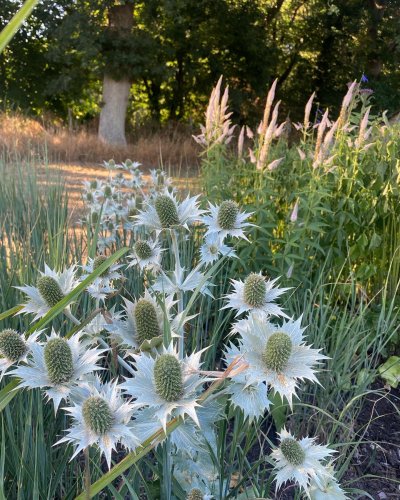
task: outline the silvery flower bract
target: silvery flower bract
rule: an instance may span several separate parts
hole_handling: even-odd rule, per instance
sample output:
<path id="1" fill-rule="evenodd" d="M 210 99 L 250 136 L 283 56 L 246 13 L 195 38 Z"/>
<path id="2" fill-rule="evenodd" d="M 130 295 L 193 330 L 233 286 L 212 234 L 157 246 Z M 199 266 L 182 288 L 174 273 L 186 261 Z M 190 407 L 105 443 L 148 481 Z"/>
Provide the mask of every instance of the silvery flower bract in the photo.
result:
<path id="1" fill-rule="evenodd" d="M 324 477 L 331 478 L 331 473 L 323 463 L 335 452 L 325 446 L 315 444 L 315 439 L 307 438 L 296 440 L 293 435 L 284 429 L 278 434 L 280 442 L 280 446 L 273 450 L 271 455 L 275 463 L 276 475 L 276 488 L 278 489 L 288 481 L 295 481 L 309 497 L 310 483 L 312 479 Z"/>
<path id="2" fill-rule="evenodd" d="M 30 348 L 30 355 L 25 365 L 21 365 L 14 369 L 11 374 L 21 379 L 19 386 L 31 389 L 42 388 L 48 399 L 53 401 L 56 412 L 62 400 L 68 398 L 73 388 L 81 382 L 83 376 L 101 369 L 97 364 L 105 351 L 91 348 L 81 340 L 81 334 L 77 333 L 69 339 L 62 338 L 53 330 L 44 343 L 31 343 Z"/>

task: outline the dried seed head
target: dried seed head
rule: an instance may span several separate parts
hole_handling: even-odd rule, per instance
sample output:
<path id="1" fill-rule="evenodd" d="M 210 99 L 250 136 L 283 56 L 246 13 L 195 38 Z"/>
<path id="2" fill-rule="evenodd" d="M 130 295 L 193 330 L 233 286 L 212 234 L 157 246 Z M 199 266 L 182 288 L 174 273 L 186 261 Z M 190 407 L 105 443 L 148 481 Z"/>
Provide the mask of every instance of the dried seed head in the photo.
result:
<path id="1" fill-rule="evenodd" d="M 72 351 L 66 340 L 62 338 L 51 338 L 46 344 L 44 351 L 44 358 L 49 378 L 52 383 L 56 385 L 70 381 L 74 371 L 73 366 Z"/>
<path id="2" fill-rule="evenodd" d="M 152 257 L 152 249 L 150 245 L 145 241 L 144 241 L 139 240 L 135 242 L 134 249 L 136 254 L 139 259 L 144 260 L 148 259 Z"/>
<path id="3" fill-rule="evenodd" d="M 161 224 L 162 228 L 170 228 L 175 225 L 179 225 L 179 218 L 176 205 L 174 201 L 170 196 L 166 195 L 159 195 L 155 201 L 155 208 Z"/>
<path id="4" fill-rule="evenodd" d="M 170 354 L 163 354 L 156 360 L 154 367 L 155 388 L 158 395 L 168 402 L 173 402 L 179 400 L 183 394 L 183 382 L 182 369 L 179 360 L 174 356 Z"/>
<path id="5" fill-rule="evenodd" d="M 135 322 L 137 339 L 140 346 L 145 340 L 150 340 L 155 337 L 157 337 L 161 334 L 159 325 L 158 321 L 157 312 L 153 303 L 146 299 L 139 299 L 136 304 L 134 310 L 134 316 Z"/>
<path id="6" fill-rule="evenodd" d="M 217 221 L 220 227 L 225 230 L 231 230 L 235 228 L 235 224 L 239 213 L 239 207 L 237 203 L 231 200 L 222 202 L 219 208 L 217 219 Z"/>
<path id="7" fill-rule="evenodd" d="M 44 275 L 39 277 L 37 281 L 37 287 L 41 296 L 45 301 L 49 307 L 55 306 L 58 302 L 64 298 L 64 294 L 63 294 L 59 285 L 53 277 Z"/>
<path id="8" fill-rule="evenodd" d="M 266 283 L 264 277 L 256 273 L 252 273 L 244 280 L 244 301 L 250 306 L 254 308 L 258 308 L 263 306 L 265 299 L 266 287 Z"/>
<path id="9" fill-rule="evenodd" d="M 284 438 L 281 443 L 280 448 L 283 455 L 290 464 L 296 467 L 301 466 L 305 459 L 305 453 L 299 442 L 292 438 Z"/>
<path id="10" fill-rule="evenodd" d="M 18 361 L 21 357 L 25 355 L 27 351 L 27 348 L 25 342 L 21 336 L 15 330 L 11 329 L 6 329 L 0 332 L 0 354 L 10 361 L 14 362 Z"/>
<path id="11" fill-rule="evenodd" d="M 188 493 L 187 498 L 187 500 L 203 500 L 203 494 L 200 489 L 196 488 L 194 488 Z"/>
<path id="12" fill-rule="evenodd" d="M 98 396 L 91 396 L 83 403 L 82 412 L 85 423 L 90 430 L 99 435 L 103 435 L 110 431 L 114 420 L 113 414 L 106 400 Z"/>
<path id="13" fill-rule="evenodd" d="M 288 363 L 292 350 L 292 341 L 289 335 L 283 332 L 277 332 L 270 336 L 266 344 L 262 357 L 265 364 L 268 369 L 278 372 L 278 373 L 284 371 Z"/>
<path id="14" fill-rule="evenodd" d="M 104 255 L 99 255 L 94 259 L 93 264 L 93 271 L 94 271 L 100 267 L 100 265 L 104 263 L 107 259 L 108 258 Z M 107 269 L 102 273 L 101 272 L 100 276 L 103 277 L 107 275 L 109 271 L 109 269 Z"/>

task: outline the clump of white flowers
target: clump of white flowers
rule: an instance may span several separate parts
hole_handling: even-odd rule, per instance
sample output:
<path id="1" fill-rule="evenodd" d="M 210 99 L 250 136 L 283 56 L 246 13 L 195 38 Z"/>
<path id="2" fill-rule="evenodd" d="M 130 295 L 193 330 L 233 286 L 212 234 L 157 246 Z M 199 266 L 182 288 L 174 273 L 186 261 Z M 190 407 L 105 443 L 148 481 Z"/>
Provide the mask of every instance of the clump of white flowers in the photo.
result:
<path id="1" fill-rule="evenodd" d="M 88 257 L 86 262 L 56 271 L 46 266 L 35 284 L 18 287 L 28 297 L 18 313 L 32 314 L 34 322 L 56 308 L 64 314 L 64 323 L 72 322 L 74 327 L 47 335 L 33 326 L 26 336 L 8 328 L 0 332 L 0 377 L 6 373 L 18 379 L 20 389 L 40 388 L 58 411 L 62 400 L 70 423 L 58 445 L 67 442 L 75 446 L 73 457 L 93 446 L 100 450 L 110 468 L 113 450 L 124 448 L 126 453 L 136 450 L 148 439 L 163 448 L 166 475 L 174 470 L 175 478 L 189 500 L 220 498 L 231 486 L 215 463 L 218 454 L 217 423 L 228 418 L 238 418 L 255 426 L 271 409 L 276 393 L 292 407 L 293 397 L 300 397 L 302 381 L 317 382 L 317 369 L 326 357 L 309 343 L 300 319 L 290 318 L 277 300 L 289 289 L 278 286 L 278 277 L 270 278 L 261 272 L 251 273 L 241 279 L 231 279 L 231 288 L 222 296 L 213 296 L 219 289 L 214 279 L 221 264 L 236 255 L 233 245 L 239 240 L 248 241 L 246 230 L 251 226 L 250 215 L 232 200 L 205 207 L 199 196 L 180 199 L 165 171 L 153 170 L 148 177 L 140 171 L 138 163 L 127 160 L 120 165 L 110 160 L 103 165 L 109 172 L 108 180 L 85 182 L 83 196 L 88 212 L 80 224 L 86 224 L 97 242 L 96 254 Z M 295 482 L 303 493 L 312 498 L 346 498 L 335 478 L 329 448 L 316 444 L 313 438 L 297 440 L 288 431 L 279 429 L 279 446 L 271 452 L 277 489 L 288 481 Z M 203 322 L 193 327 L 194 320 L 200 313 L 202 300 L 220 300 L 221 315 L 230 315 L 229 309 L 235 310 L 238 318 L 232 326 L 229 342 L 221 350 L 225 363 L 219 371 L 208 371 L 202 366 L 210 345 L 202 348 Z M 92 297 L 89 314 L 79 319 L 79 300 L 75 306 L 70 294 L 78 285 Z M 123 244 L 128 246 L 126 260 L 113 261 L 103 270 L 109 256 Z"/>

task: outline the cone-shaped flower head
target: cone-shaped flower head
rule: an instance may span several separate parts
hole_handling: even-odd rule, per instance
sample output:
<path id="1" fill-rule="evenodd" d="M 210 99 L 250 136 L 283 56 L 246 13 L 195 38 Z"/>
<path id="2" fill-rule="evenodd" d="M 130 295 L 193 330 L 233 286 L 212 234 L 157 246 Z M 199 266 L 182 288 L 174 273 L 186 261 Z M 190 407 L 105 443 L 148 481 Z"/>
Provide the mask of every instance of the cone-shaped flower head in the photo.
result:
<path id="1" fill-rule="evenodd" d="M 164 311 L 146 289 L 144 297 L 140 298 L 133 303 L 124 297 L 125 307 L 125 318 L 121 319 L 119 314 L 115 315 L 110 323 L 104 328 L 125 345 L 136 349 L 142 346 L 143 343 L 149 343 L 153 345 L 157 338 L 162 342 L 162 335 L 164 324 Z M 165 307 L 167 318 L 169 320 L 169 311 L 174 302 L 168 298 L 165 303 Z"/>
<path id="2" fill-rule="evenodd" d="M 297 440 L 289 432 L 284 429 L 278 434 L 280 441 L 280 446 L 273 450 L 272 454 L 275 464 L 277 488 L 288 481 L 293 480 L 301 487 L 309 497 L 310 483 L 313 479 L 326 478 L 332 478 L 331 472 L 324 463 L 335 452 L 326 446 L 316 445 L 314 439 L 310 438 L 305 438 Z"/>
<path id="3" fill-rule="evenodd" d="M 105 350 L 93 349 L 89 347 L 87 343 L 81 340 L 82 333 L 78 332 L 69 339 L 62 338 L 53 330 L 45 343 L 35 343 L 30 345 L 30 355 L 25 365 L 20 365 L 9 373 L 15 376 L 21 378 L 20 387 L 32 388 L 43 388 L 48 398 L 53 400 L 55 410 L 57 410 L 61 401 L 67 399 L 74 388 L 81 385 L 83 376 L 101 369 L 97 364 Z"/>
<path id="4" fill-rule="evenodd" d="M 247 239 L 244 231 L 249 227 L 253 225 L 246 221 L 251 214 L 252 213 L 247 213 L 241 212 L 238 204 L 230 199 L 222 202 L 219 206 L 209 203 L 209 213 L 202 217 L 202 221 L 207 227 L 206 235 L 218 234 L 223 240 L 226 236 L 230 236 L 240 238 Z"/>
<path id="5" fill-rule="evenodd" d="M 56 337 L 49 340 L 44 347 L 44 358 L 50 382 L 56 385 L 66 383 L 70 381 L 73 375 L 74 370 L 73 363 L 72 351 L 67 341 L 64 338 Z"/>
<path id="6" fill-rule="evenodd" d="M 40 294 L 50 308 L 54 307 L 56 304 L 64 298 L 64 296 L 58 283 L 53 277 L 44 275 L 38 278 L 37 283 L 37 288 Z"/>
<path id="7" fill-rule="evenodd" d="M 107 401 L 103 398 L 99 396 L 91 396 L 86 399 L 82 406 L 82 412 L 84 421 L 86 425 L 90 430 L 99 435 L 105 435 L 112 427 L 114 420 L 112 411 Z"/>
<path id="8" fill-rule="evenodd" d="M 141 436 L 138 428 L 132 421 L 136 405 L 122 397 L 117 381 L 101 384 L 100 378 L 89 375 L 84 383 L 72 393 L 71 401 L 72 405 L 64 409 L 74 418 L 71 428 L 67 430 L 67 435 L 56 443 L 71 442 L 75 447 L 73 458 L 81 451 L 90 446 L 96 445 L 104 455 L 107 463 L 110 468 L 112 450 L 116 449 L 117 443 L 121 443 L 127 450 L 132 450 L 142 442 L 147 436 Z M 151 431 L 155 432 L 155 425 Z"/>
<path id="9" fill-rule="evenodd" d="M 267 340 L 262 357 L 266 367 L 270 370 L 282 373 L 287 366 L 292 352 L 293 343 L 289 335 L 283 332 L 278 332 L 271 335 Z"/>
<path id="10" fill-rule="evenodd" d="M 12 329 L 6 329 L 0 332 L 0 354 L 12 362 L 16 362 L 25 355 L 28 349 L 26 343 L 20 334 Z"/>
<path id="11" fill-rule="evenodd" d="M 137 301 L 133 312 L 136 328 L 136 338 L 140 346 L 145 340 L 150 340 L 161 335 L 158 315 L 154 301 L 142 298 Z"/>
<path id="12" fill-rule="evenodd" d="M 140 240 L 139 240 L 135 242 L 134 249 L 138 258 L 142 260 L 146 260 L 149 259 L 152 255 L 152 249 L 148 242 Z"/>
<path id="13" fill-rule="evenodd" d="M 158 195 L 155 200 L 154 205 L 161 224 L 161 228 L 170 228 L 173 226 L 179 225 L 179 218 L 177 209 L 176 205 L 174 201 L 170 196 L 166 195 Z"/>
<path id="14" fill-rule="evenodd" d="M 266 291 L 266 282 L 265 278 L 261 275 L 256 273 L 252 273 L 244 280 L 244 288 L 243 292 L 244 301 L 252 308 L 261 308 L 264 303 Z"/>
<path id="15" fill-rule="evenodd" d="M 157 394 L 167 402 L 174 402 L 179 400 L 182 396 L 184 391 L 183 384 L 182 368 L 178 359 L 173 354 L 163 354 L 157 358 L 154 367 L 154 373 L 155 387 Z"/>
<path id="16" fill-rule="evenodd" d="M 74 289 L 78 283 L 75 277 L 75 265 L 60 273 L 54 271 L 45 264 L 45 272 L 41 274 L 37 281 L 37 286 L 26 286 L 16 287 L 25 293 L 28 297 L 27 303 L 23 305 L 18 314 L 27 313 L 35 313 L 34 321 L 44 315 Z"/>
<path id="17" fill-rule="evenodd" d="M 136 372 L 134 376 L 126 379 L 121 386 L 129 395 L 136 397 L 135 403 L 141 406 L 147 406 L 154 410 L 154 416 L 162 425 L 165 430 L 169 416 L 176 417 L 188 415 L 199 425 L 196 409 L 199 406 L 197 402 L 199 387 L 206 381 L 199 372 L 201 363 L 200 359 L 202 351 L 190 355 L 181 360 L 172 344 L 167 348 L 163 348 L 162 352 L 153 357 L 144 353 L 138 354 L 131 354 L 135 361 Z"/>
<path id="18" fill-rule="evenodd" d="M 26 361 L 32 346 L 36 344 L 37 339 L 44 330 L 39 330 L 32 334 L 25 340 L 24 335 L 12 329 L 5 329 L 0 332 L 0 382 L 7 370 L 12 366 Z"/>
<path id="19" fill-rule="evenodd" d="M 289 437 L 282 440 L 280 445 L 280 449 L 284 457 L 287 461 L 291 465 L 296 467 L 301 466 L 304 462 L 306 456 L 304 451 L 299 442 L 292 438 Z"/>
<path id="20" fill-rule="evenodd" d="M 196 488 L 194 488 L 188 493 L 187 498 L 187 500 L 203 500 L 204 496 L 200 489 Z"/>
<path id="21" fill-rule="evenodd" d="M 289 288 L 279 288 L 274 286 L 277 280 L 268 280 L 260 273 L 250 273 L 244 281 L 238 280 L 232 280 L 234 291 L 226 296 L 229 302 L 222 308 L 232 308 L 237 310 L 236 316 L 249 311 L 255 314 L 265 318 L 271 315 L 288 317 L 283 311 L 274 301 Z"/>
<path id="22" fill-rule="evenodd" d="M 223 201 L 219 207 L 217 221 L 222 230 L 234 230 L 236 222 L 239 211 L 239 207 L 237 203 L 233 201 L 227 200 L 228 201 Z"/>

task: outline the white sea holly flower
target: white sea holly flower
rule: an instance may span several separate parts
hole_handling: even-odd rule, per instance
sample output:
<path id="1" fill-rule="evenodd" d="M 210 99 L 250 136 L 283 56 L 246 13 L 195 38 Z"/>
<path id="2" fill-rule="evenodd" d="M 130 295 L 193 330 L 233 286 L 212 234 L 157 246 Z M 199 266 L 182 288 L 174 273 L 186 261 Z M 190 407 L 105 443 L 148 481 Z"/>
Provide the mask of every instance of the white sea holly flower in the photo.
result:
<path id="1" fill-rule="evenodd" d="M 274 467 L 277 471 L 276 476 L 277 490 L 286 482 L 292 480 L 296 482 L 304 491 L 309 498 L 310 481 L 318 477 L 332 477 L 330 472 L 322 462 L 326 461 L 334 452 L 334 451 L 325 446 L 315 444 L 315 439 L 311 438 L 305 438 L 297 440 L 285 429 L 278 434 L 280 441 L 280 446 L 272 451 L 271 455 L 275 463 Z"/>
<path id="2" fill-rule="evenodd" d="M 141 270 L 145 269 L 154 270 L 159 270 L 160 266 L 162 251 L 163 251 L 157 241 L 152 239 L 144 240 L 139 239 L 134 242 L 132 255 L 127 256 L 131 259 L 127 267 L 128 268 L 137 265 Z"/>
<path id="3" fill-rule="evenodd" d="M 329 476 L 325 475 L 313 477 L 310 482 L 309 494 L 310 500 L 348 500 L 349 498 L 344 492 L 341 488 L 337 480 L 334 476 L 334 469 L 332 463 L 326 465 L 326 469 L 331 475 Z"/>
<path id="4" fill-rule="evenodd" d="M 232 257 L 237 257 L 234 249 L 224 244 L 223 239 L 216 233 L 212 233 L 214 234 L 207 235 L 205 239 L 205 243 L 201 246 L 200 251 L 201 258 L 200 262 L 205 265 L 214 263 L 215 261 L 219 259 L 220 255 Z"/>
<path id="5" fill-rule="evenodd" d="M 152 182 L 155 188 L 164 188 L 169 186 L 172 184 L 172 180 L 165 171 L 164 171 L 160 169 L 151 169 L 150 172 Z"/>
<path id="6" fill-rule="evenodd" d="M 317 382 L 314 366 L 327 357 L 321 354 L 319 349 L 314 349 L 304 344 L 303 332 L 305 328 L 301 328 L 301 318 L 295 321 L 290 320 L 279 326 L 274 325 L 258 317 L 251 316 L 246 320 L 242 320 L 234 325 L 234 330 L 242 335 L 238 348 L 231 346 L 227 349 L 226 358 L 228 364 L 232 362 L 235 357 L 239 355 L 248 366 L 243 373 L 247 384 L 255 384 L 263 382 L 288 400 L 291 407 L 292 397 L 296 395 L 297 381 L 307 379 L 313 382 Z"/>
<path id="7" fill-rule="evenodd" d="M 154 291 L 160 292 L 167 295 L 173 295 L 180 291 L 186 292 L 195 290 L 197 287 L 201 286 L 200 293 L 213 297 L 208 287 L 211 285 L 209 281 L 205 280 L 205 275 L 199 271 L 202 264 L 200 264 L 185 276 L 185 270 L 181 268 L 179 274 L 175 271 L 170 273 L 170 276 L 161 271 L 152 287 Z"/>
<path id="8" fill-rule="evenodd" d="M 78 332 L 69 339 L 61 337 L 53 330 L 50 336 L 48 336 L 45 343 L 35 343 L 30 345 L 30 353 L 26 365 L 20 365 L 9 373 L 21 379 L 19 386 L 31 389 L 38 388 L 43 388 L 48 399 L 53 401 L 56 412 L 61 401 L 68 398 L 73 388 L 79 384 L 83 376 L 101 368 L 97 364 L 105 350 L 93 349 L 88 347 L 87 343 L 81 341 L 82 332 Z"/>
<path id="9" fill-rule="evenodd" d="M 277 316 L 288 317 L 278 305 L 274 301 L 290 288 L 279 288 L 274 286 L 278 279 L 268 280 L 260 273 L 250 273 L 244 281 L 231 279 L 234 289 L 233 293 L 225 295 L 229 302 L 221 309 L 230 308 L 237 310 L 236 316 L 249 311 L 254 314 L 264 317 L 273 316 Z"/>
<path id="10" fill-rule="evenodd" d="M 115 290 L 112 284 L 113 280 L 119 280 L 122 276 L 119 270 L 123 265 L 114 263 L 98 277 L 86 289 L 93 298 L 104 301 L 108 294 L 113 293 Z M 81 282 L 85 279 L 101 265 L 107 260 L 107 256 L 103 255 L 99 255 L 93 259 L 89 257 L 85 266 L 82 266 L 83 270 L 89 273 L 81 276 Z"/>
<path id="11" fill-rule="evenodd" d="M 32 334 L 26 339 L 25 339 L 24 335 L 12 329 L 5 329 L 0 332 L 0 381 L 1 381 L 6 372 L 10 367 L 27 361 L 27 357 L 31 349 L 32 344 L 36 343 L 38 338 L 43 331 L 44 330 L 37 331 Z"/>
<path id="12" fill-rule="evenodd" d="M 222 202 L 219 206 L 209 203 L 210 214 L 205 215 L 202 217 L 202 221 L 207 227 L 207 235 L 216 233 L 219 234 L 222 239 L 229 235 L 233 237 L 241 238 L 248 240 L 243 230 L 254 225 L 246 221 L 253 213 L 245 213 L 240 211 L 239 206 L 235 201 L 227 200 Z"/>
<path id="13" fill-rule="evenodd" d="M 163 193 L 157 195 L 151 200 L 146 201 L 143 209 L 135 217 L 137 224 L 145 226 L 159 234 L 163 230 L 169 230 L 181 226 L 188 230 L 188 226 L 199 220 L 203 212 L 198 206 L 198 195 L 190 198 L 189 196 L 181 202 L 177 201 L 175 195 L 165 190 Z"/>
<path id="14" fill-rule="evenodd" d="M 146 289 L 144 297 L 140 298 L 134 303 L 124 297 L 125 307 L 124 305 L 125 318 L 121 320 L 118 316 L 111 319 L 111 323 L 105 327 L 111 334 L 119 339 L 123 344 L 135 349 L 139 348 L 146 341 L 150 343 L 156 339 L 161 338 L 163 334 L 165 313 Z M 174 302 L 170 299 L 165 302 L 166 315 L 165 319 L 169 320 L 168 313 Z"/>
<path id="15" fill-rule="evenodd" d="M 147 406 L 153 409 L 155 418 L 160 422 L 165 431 L 169 417 L 190 416 L 198 426 L 199 424 L 196 408 L 200 405 L 197 402 L 199 389 L 206 380 L 199 372 L 201 364 L 200 360 L 203 350 L 184 357 L 181 361 L 172 344 L 166 348 L 154 358 L 146 354 L 131 354 L 135 361 L 136 373 L 134 377 L 126 378 L 121 387 L 130 395 L 136 398 L 136 403 L 141 406 Z"/>
<path id="16" fill-rule="evenodd" d="M 36 286 L 17 286 L 16 288 L 25 293 L 28 297 L 28 301 L 17 314 L 28 313 L 35 313 L 33 321 L 42 317 L 53 307 L 74 289 L 79 284 L 75 277 L 76 265 L 71 266 L 61 273 L 56 272 L 49 268 L 45 263 L 45 272 L 40 272 L 41 276 L 38 278 Z M 69 306 L 65 309 L 69 311 Z"/>
<path id="17" fill-rule="evenodd" d="M 262 382 L 260 383 L 248 384 L 245 379 L 240 381 L 235 378 L 231 382 L 227 388 L 227 392 L 230 394 L 230 400 L 234 406 L 241 409 L 245 417 L 251 421 L 257 419 L 265 414 L 265 411 L 268 410 L 271 403 L 268 397 L 268 387 Z"/>
<path id="18" fill-rule="evenodd" d="M 66 436 L 59 440 L 56 445 L 66 442 L 71 443 L 76 447 L 71 460 L 80 452 L 90 446 L 97 446 L 105 457 L 108 467 L 111 468 L 111 454 L 119 442 L 129 451 L 134 449 L 141 443 L 141 437 L 136 434 L 136 430 L 132 419 L 136 405 L 123 398 L 117 381 L 106 383 L 102 386 L 99 380 L 95 383 L 87 383 L 79 390 L 79 398 L 73 398 L 71 407 L 64 408 L 73 418 L 73 423 Z"/>

